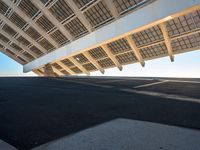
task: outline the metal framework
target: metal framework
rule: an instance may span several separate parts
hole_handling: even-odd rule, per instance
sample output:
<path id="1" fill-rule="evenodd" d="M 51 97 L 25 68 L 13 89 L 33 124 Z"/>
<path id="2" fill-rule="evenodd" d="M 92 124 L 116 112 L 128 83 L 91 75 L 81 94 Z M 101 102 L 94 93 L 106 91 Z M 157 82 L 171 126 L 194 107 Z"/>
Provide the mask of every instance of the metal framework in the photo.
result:
<path id="1" fill-rule="evenodd" d="M 53 52 L 68 46 L 69 50 L 72 46 L 76 48 L 76 43 L 89 35 L 94 38 L 93 32 L 98 32 L 100 28 L 104 28 L 110 24 L 117 22 L 121 18 L 128 16 L 159 0 L 29 0 L 0 0 L 0 45 L 1 51 L 21 64 L 26 65 L 45 56 L 54 57 Z M 143 26 L 136 28 L 131 31 L 95 44 L 91 47 L 85 48 L 83 42 L 83 49 L 58 59 L 56 58 L 49 62 L 55 74 L 59 76 L 66 75 L 74 75 L 82 73 L 89 75 L 90 72 L 99 70 L 103 74 L 107 68 L 116 67 L 121 71 L 124 65 L 139 62 L 144 68 L 146 60 L 154 59 L 160 57 L 169 56 L 172 62 L 174 59 L 174 55 L 179 53 L 200 49 L 200 5 L 195 6 L 169 16 L 158 21 L 150 22 Z M 32 69 L 36 73 L 41 76 L 45 74 L 44 70 L 46 63 Z"/>

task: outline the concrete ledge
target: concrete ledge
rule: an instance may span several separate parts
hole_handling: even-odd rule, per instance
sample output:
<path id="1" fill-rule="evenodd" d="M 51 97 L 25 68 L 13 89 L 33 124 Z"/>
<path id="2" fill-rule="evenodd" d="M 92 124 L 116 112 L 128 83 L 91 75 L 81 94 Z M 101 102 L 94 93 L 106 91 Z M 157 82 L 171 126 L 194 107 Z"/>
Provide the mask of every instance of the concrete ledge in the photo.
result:
<path id="1" fill-rule="evenodd" d="M 161 149 L 170 150 L 195 150 L 199 149 L 200 145 L 200 131 L 172 126 L 164 125 L 160 124 L 141 121 L 138 121 L 126 119 L 117 119 L 103 124 L 80 132 L 68 137 L 63 138 L 59 140 L 54 141 L 33 149 L 31 150 L 92 150 L 147 150 L 145 149 L 152 150 L 157 150 Z"/>

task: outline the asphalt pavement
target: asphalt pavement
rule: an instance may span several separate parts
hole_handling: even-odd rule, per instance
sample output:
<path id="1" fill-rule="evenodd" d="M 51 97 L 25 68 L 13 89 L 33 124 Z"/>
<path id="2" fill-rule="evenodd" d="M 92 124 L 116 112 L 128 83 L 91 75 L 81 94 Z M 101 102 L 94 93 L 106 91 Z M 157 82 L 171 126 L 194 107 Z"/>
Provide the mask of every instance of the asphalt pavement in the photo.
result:
<path id="1" fill-rule="evenodd" d="M 12 145 L 20 150 L 27 150 L 46 143 L 78 132 L 103 123 L 119 118 L 144 121 L 176 126 L 198 130 L 200 129 L 200 79 L 188 79 L 166 78 L 144 78 L 102 77 L 71 77 L 55 78 L 33 77 L 21 77 L 3 78 L 0 78 L 0 139 Z"/>

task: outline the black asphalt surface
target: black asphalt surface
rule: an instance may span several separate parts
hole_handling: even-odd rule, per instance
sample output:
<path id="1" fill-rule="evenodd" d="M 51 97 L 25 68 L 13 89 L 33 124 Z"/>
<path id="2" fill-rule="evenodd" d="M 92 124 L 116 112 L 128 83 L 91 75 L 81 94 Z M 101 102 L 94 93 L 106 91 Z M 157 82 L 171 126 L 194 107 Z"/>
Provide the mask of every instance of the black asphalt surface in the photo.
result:
<path id="1" fill-rule="evenodd" d="M 0 139 L 1 139 L 21 150 L 26 150 L 59 138 L 70 135 L 77 132 L 102 123 L 118 118 L 124 118 L 154 122 L 164 124 L 174 125 L 199 130 L 200 128 L 200 103 L 195 102 L 183 101 L 131 93 L 120 91 L 121 88 L 132 88 L 135 86 L 157 82 L 159 78 L 154 78 L 153 80 L 149 80 L 126 78 L 80 78 L 76 77 L 58 78 L 21 77 L 21 78 L 14 77 L 12 78 L 0 78 Z M 193 98 L 200 99 L 200 84 L 196 83 L 182 83 L 169 82 L 161 84 L 137 89 L 147 91 L 160 92 L 170 94 L 182 95 Z M 85 83 L 92 83 L 98 85 L 109 85 L 113 87 L 107 88 L 84 84 Z M 187 79 L 193 81 L 200 81 L 200 79 Z"/>

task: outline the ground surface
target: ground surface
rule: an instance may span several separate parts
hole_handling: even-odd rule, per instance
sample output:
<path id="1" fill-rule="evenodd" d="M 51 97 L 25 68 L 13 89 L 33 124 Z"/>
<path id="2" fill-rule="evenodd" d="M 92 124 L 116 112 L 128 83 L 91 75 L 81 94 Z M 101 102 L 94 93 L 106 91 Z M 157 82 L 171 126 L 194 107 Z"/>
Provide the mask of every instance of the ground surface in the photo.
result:
<path id="1" fill-rule="evenodd" d="M 48 142 L 77 132 L 117 118 L 123 118 L 147 121 L 196 129 L 200 130 L 200 79 L 181 79 L 137 78 L 79 78 L 75 77 L 61 78 L 34 78 L 28 77 L 26 78 L 0 78 L 0 139 L 5 141 L 14 146 L 20 150 L 26 150 Z"/>

